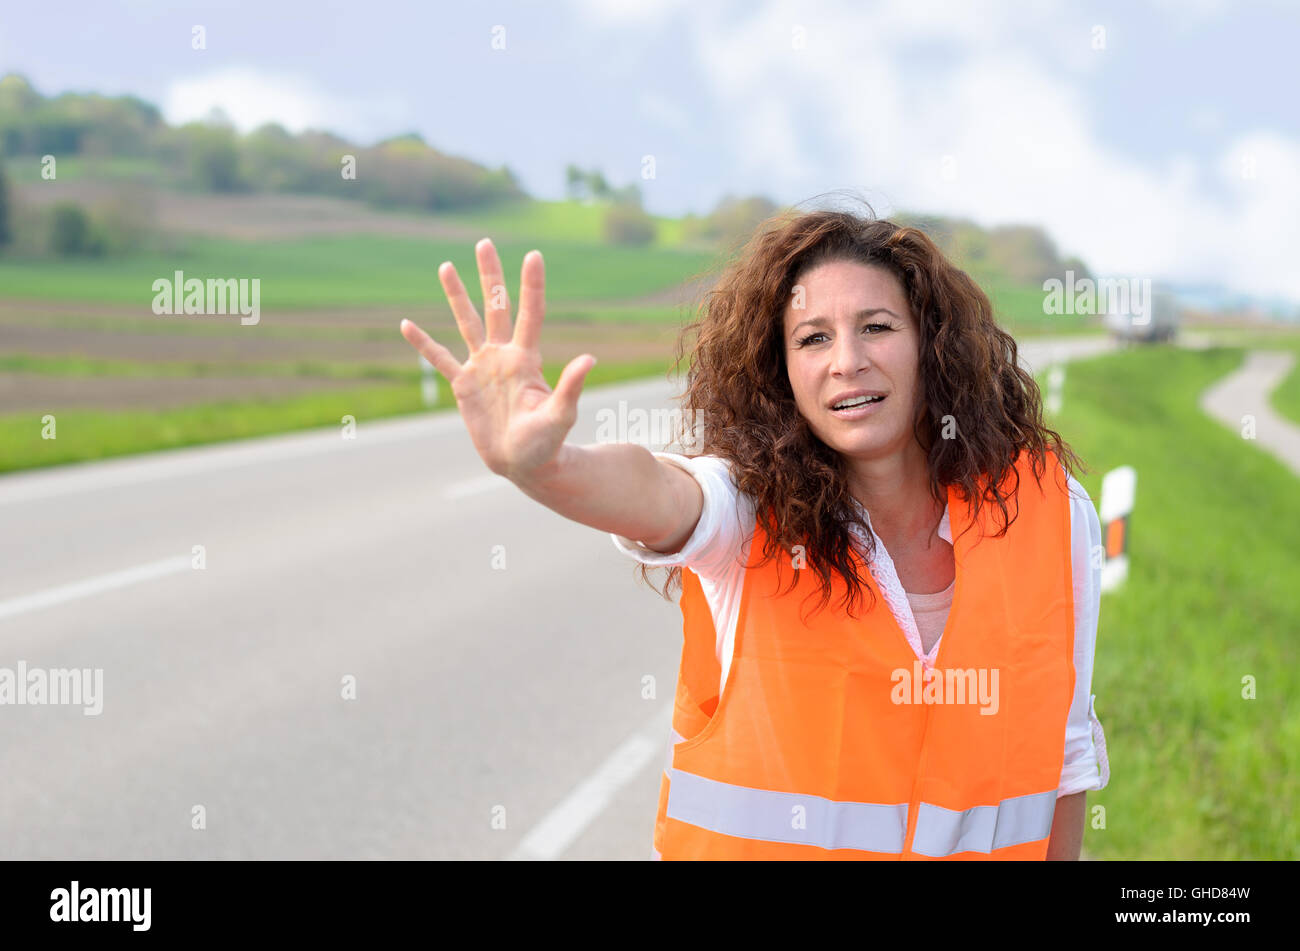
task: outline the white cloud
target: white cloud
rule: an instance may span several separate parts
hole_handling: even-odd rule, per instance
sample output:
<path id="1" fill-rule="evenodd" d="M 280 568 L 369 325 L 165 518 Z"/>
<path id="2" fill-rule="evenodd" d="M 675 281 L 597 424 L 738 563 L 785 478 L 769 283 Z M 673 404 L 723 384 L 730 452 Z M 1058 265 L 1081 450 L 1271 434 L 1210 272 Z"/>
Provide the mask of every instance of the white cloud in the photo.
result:
<path id="1" fill-rule="evenodd" d="M 932 1 L 891 0 L 867 11 L 851 5 L 804 6 L 776 1 L 723 20 L 704 7 L 688 22 L 696 55 L 735 151 L 733 188 L 804 197 L 839 187 L 878 192 L 889 207 L 967 216 L 983 223 L 1030 222 L 1043 224 L 1065 253 L 1079 253 L 1099 272 L 1203 282 L 1220 281 L 1253 293 L 1300 297 L 1300 272 L 1282 261 L 1283 250 L 1297 245 L 1297 223 L 1287 210 L 1299 207 L 1300 143 L 1264 132 L 1232 145 L 1221 156 L 1181 155 L 1160 165 L 1141 161 L 1099 139 L 1079 79 L 1078 50 L 1105 64 L 1089 47 L 1091 23 L 1060 8 L 1052 13 L 1050 36 L 1028 28 L 1026 8 L 1011 3 L 938 5 Z M 1257 176 L 1232 180 L 1226 169 L 1239 167 L 1253 154 Z M 804 26 L 808 46 L 797 50 L 790 39 L 794 24 Z M 933 53 L 919 66 L 911 51 L 944 49 L 939 65 Z M 1042 55 L 1043 46 L 1069 51 L 1074 60 Z M 942 175 L 946 155 L 956 177 Z"/>
<path id="2" fill-rule="evenodd" d="M 232 67 L 172 83 L 163 100 L 162 110 L 169 121 L 175 123 L 205 119 L 214 107 L 220 108 L 242 133 L 269 122 L 277 122 L 293 133 L 307 129 L 328 130 L 347 136 L 366 138 L 389 133 L 407 115 L 398 102 L 369 98 L 364 100 L 332 95 L 297 77 L 278 75 L 247 67 Z"/>
<path id="3" fill-rule="evenodd" d="M 660 22 L 668 18 L 687 5 L 687 0 L 573 0 L 577 10 L 589 18 L 608 23 L 631 25 L 642 25 L 652 22 Z"/>

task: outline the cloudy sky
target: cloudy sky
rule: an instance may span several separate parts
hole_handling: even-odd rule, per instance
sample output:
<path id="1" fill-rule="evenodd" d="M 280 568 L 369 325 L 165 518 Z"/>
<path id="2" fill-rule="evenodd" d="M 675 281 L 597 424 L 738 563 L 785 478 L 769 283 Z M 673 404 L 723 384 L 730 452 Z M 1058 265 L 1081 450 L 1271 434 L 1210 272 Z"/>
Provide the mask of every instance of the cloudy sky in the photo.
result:
<path id="1" fill-rule="evenodd" d="M 1065 253 L 1078 253 L 1098 272 L 1224 286 L 1300 303 L 1300 274 L 1289 253 L 1300 245 L 1299 5 L 1294 3 L 1139 0 L 1112 3 L 739 0 L 552 0 L 548 2 L 333 2 L 102 0 L 58 5 L 8 3 L 0 17 L 0 71 L 23 72 L 45 95 L 70 90 L 134 94 L 158 104 L 172 121 L 198 118 L 218 104 L 245 130 L 272 119 L 292 129 L 326 128 L 364 142 L 413 130 L 437 148 L 494 166 L 507 164 L 538 197 L 561 197 L 566 163 L 600 168 L 615 187 L 637 180 L 651 212 L 705 212 L 727 191 L 795 203 L 841 188 L 863 195 L 881 212 L 902 209 L 968 216 L 984 224 L 1031 222 L 1045 225 Z M 194 25 L 205 27 L 206 49 L 191 48 Z M 655 178 L 641 178 L 646 155 L 654 156 Z"/>

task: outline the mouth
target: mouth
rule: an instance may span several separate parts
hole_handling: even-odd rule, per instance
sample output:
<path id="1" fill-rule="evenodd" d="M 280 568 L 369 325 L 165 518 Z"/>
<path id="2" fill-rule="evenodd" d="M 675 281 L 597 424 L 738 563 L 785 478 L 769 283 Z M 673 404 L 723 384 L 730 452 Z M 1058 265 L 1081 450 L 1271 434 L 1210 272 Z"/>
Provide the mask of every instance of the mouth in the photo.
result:
<path id="1" fill-rule="evenodd" d="M 855 420 L 875 414 L 887 397 L 882 395 L 845 399 L 830 408 L 831 414 L 839 418 L 847 420 Z"/>

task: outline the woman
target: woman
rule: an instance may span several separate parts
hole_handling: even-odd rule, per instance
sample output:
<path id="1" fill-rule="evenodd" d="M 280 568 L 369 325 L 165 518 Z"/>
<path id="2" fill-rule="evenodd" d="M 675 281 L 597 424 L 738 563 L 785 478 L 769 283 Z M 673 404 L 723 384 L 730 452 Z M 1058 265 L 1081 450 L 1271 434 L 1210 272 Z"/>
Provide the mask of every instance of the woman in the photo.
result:
<path id="1" fill-rule="evenodd" d="M 1086 789 L 1104 786 L 1108 770 L 1089 692 L 1099 593 L 1089 557 L 1101 534 L 1091 501 L 1070 474 L 1071 451 L 1042 421 L 1037 384 L 1017 363 L 1014 339 L 996 327 L 987 296 L 920 231 L 844 212 L 820 211 L 774 219 L 758 231 L 708 296 L 701 319 L 682 333 L 697 330 L 683 406 L 699 426 L 699 454 L 652 453 L 635 444 L 568 446 L 582 380 L 595 360 L 585 353 L 567 365 L 552 393 L 540 374 L 543 271 L 537 251 L 524 257 L 519 320 L 512 338 L 500 262 L 487 239 L 477 246 L 487 335 L 450 263 L 438 271 L 470 355 L 464 366 L 408 321 L 402 334 L 449 379 L 474 445 L 490 469 L 564 516 L 611 533 L 620 550 L 681 580 L 685 638 L 654 842 L 659 857 L 721 859 L 1078 858 Z"/>

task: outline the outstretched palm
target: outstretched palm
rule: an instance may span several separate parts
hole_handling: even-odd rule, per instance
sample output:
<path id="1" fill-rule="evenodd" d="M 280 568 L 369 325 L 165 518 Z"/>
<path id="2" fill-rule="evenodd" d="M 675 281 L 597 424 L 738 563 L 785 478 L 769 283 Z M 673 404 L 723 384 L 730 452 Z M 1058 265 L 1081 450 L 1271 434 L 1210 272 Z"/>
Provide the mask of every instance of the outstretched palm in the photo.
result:
<path id="1" fill-rule="evenodd" d="M 474 446 L 492 473 L 517 479 L 554 461 L 577 417 L 577 401 L 586 375 L 596 360 L 589 354 L 582 354 L 566 365 L 553 392 L 544 380 L 538 343 L 544 314 L 544 265 L 540 252 L 530 251 L 522 261 L 520 313 L 512 335 L 510 309 L 500 260 L 491 240 L 484 238 L 475 247 L 486 316 L 486 329 L 450 261 L 439 267 L 439 278 L 469 353 L 466 363 L 458 363 L 450 352 L 408 319 L 401 322 L 402 336 L 448 380 Z"/>

